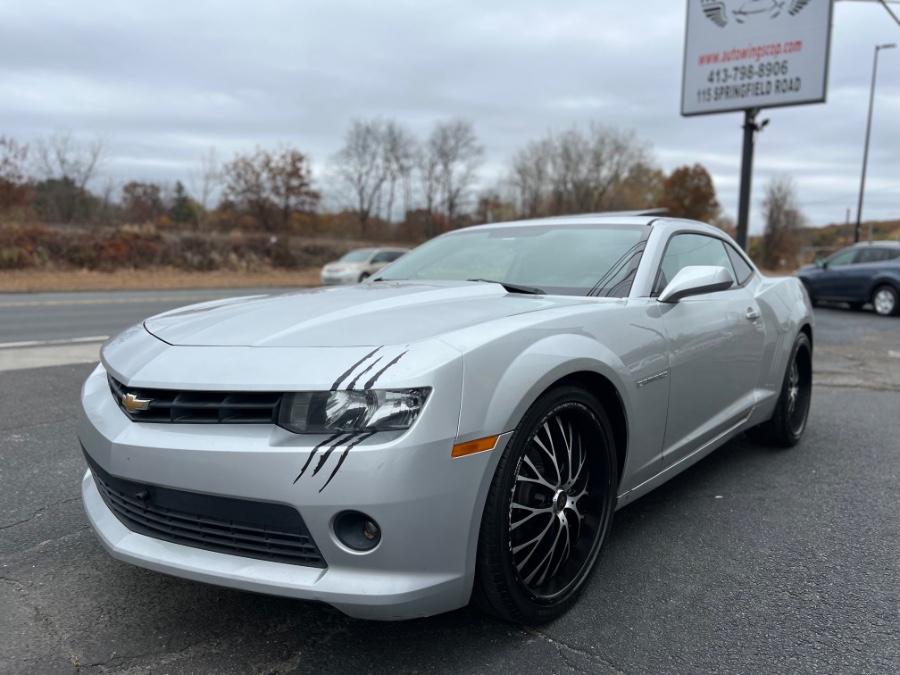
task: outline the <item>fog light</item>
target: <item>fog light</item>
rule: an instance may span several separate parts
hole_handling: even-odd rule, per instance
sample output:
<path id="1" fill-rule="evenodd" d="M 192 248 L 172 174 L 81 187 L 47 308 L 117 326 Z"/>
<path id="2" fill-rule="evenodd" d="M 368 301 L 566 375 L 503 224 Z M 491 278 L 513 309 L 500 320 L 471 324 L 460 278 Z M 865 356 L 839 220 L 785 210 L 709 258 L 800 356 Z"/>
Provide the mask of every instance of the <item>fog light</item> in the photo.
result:
<path id="1" fill-rule="evenodd" d="M 335 518 L 333 529 L 336 537 L 345 546 L 356 551 L 368 551 L 373 549 L 380 543 L 381 535 L 381 530 L 376 521 L 364 514 L 354 511 L 344 511 Z"/>
<path id="2" fill-rule="evenodd" d="M 380 536 L 380 530 L 375 522 L 370 520 L 366 520 L 363 525 L 363 535 L 366 539 L 371 540 L 377 540 Z"/>

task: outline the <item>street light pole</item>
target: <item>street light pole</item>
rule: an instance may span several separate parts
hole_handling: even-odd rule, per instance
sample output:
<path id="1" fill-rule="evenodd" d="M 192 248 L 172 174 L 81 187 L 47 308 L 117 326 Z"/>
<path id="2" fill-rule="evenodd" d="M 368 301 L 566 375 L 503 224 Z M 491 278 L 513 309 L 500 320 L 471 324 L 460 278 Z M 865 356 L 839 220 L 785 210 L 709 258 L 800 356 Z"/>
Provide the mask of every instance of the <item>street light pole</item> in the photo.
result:
<path id="1" fill-rule="evenodd" d="M 893 43 L 889 44 L 875 45 L 872 81 L 871 83 L 867 125 L 866 131 L 862 169 L 856 223 L 854 234 L 854 243 L 858 243 L 860 235 L 863 204 L 869 147 L 877 72 L 878 54 L 881 49 L 895 48 L 896 44 Z"/>

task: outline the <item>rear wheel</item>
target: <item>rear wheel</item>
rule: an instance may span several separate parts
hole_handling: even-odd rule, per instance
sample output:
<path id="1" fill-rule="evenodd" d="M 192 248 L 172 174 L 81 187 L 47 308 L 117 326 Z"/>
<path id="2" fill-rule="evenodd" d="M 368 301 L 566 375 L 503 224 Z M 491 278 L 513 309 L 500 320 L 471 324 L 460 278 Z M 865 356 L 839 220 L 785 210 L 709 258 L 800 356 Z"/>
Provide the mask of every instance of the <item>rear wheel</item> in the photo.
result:
<path id="1" fill-rule="evenodd" d="M 809 339 L 805 333 L 800 333 L 796 339 L 775 410 L 770 420 L 748 430 L 747 434 L 753 442 L 781 447 L 791 447 L 799 441 L 805 430 L 811 400 L 812 384 L 812 352 Z"/>
<path id="2" fill-rule="evenodd" d="M 617 481 L 616 456 L 611 426 L 599 402 L 587 391 L 575 385 L 563 385 L 544 393 L 526 413 L 506 447 L 490 487 L 480 531 L 473 598 L 481 608 L 510 622 L 541 623 L 559 616 L 575 602 L 592 575 L 612 521 Z"/>
<path id="3" fill-rule="evenodd" d="M 891 286 L 887 285 L 883 285 L 875 290 L 872 300 L 873 306 L 876 313 L 883 316 L 890 316 L 900 313 L 900 302 L 898 302 L 898 291 Z"/>
<path id="4" fill-rule="evenodd" d="M 369 274 L 364 272 L 360 276 L 358 281 L 361 283 L 365 282 L 370 276 Z"/>

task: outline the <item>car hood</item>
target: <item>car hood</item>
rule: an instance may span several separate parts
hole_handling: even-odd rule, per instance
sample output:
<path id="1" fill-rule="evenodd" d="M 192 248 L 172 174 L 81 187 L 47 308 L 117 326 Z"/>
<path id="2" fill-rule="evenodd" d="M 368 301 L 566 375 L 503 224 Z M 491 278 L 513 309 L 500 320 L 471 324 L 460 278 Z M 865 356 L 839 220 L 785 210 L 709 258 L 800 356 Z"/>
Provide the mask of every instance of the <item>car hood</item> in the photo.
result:
<path id="1" fill-rule="evenodd" d="M 499 283 L 438 282 L 379 282 L 350 287 L 309 289 L 277 296 L 257 296 L 207 303 L 184 308 L 150 318 L 143 324 L 148 332 L 169 344 L 187 346 L 324 347 L 377 346 L 412 343 L 478 324 L 518 314 L 583 303 L 585 298 L 565 296 L 534 296 L 508 293 Z"/>

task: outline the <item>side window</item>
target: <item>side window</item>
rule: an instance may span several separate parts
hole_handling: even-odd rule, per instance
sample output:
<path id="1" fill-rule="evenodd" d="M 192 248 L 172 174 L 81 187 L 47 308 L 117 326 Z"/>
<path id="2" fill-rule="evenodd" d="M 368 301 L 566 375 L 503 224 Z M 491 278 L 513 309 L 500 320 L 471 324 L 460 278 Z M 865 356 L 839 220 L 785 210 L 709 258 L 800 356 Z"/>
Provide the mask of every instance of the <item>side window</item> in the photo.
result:
<path id="1" fill-rule="evenodd" d="M 856 251 L 855 249 L 851 249 L 839 253 L 828 260 L 828 268 L 850 265 L 853 261 Z"/>
<path id="2" fill-rule="evenodd" d="M 900 258 L 900 247 L 894 249 L 885 249 L 885 260 L 892 260 Z"/>
<path id="3" fill-rule="evenodd" d="M 383 251 L 376 254 L 373 258 L 371 262 L 374 263 L 386 263 L 391 261 L 390 252 Z"/>
<path id="4" fill-rule="evenodd" d="M 734 269 L 722 241 L 714 237 L 694 234 L 678 234 L 671 239 L 666 250 L 654 289 L 654 295 L 658 295 L 682 268 L 689 266 L 717 266 L 724 267 L 735 277 Z"/>
<path id="5" fill-rule="evenodd" d="M 858 257 L 854 262 L 854 264 L 867 263 L 880 262 L 886 259 L 886 251 L 883 249 L 873 248 L 871 249 L 865 249 L 861 250 Z"/>
<path id="6" fill-rule="evenodd" d="M 396 260 L 405 253 L 401 251 L 391 251 L 393 252 L 388 252 L 387 257 L 387 262 L 392 262 Z"/>
<path id="7" fill-rule="evenodd" d="M 725 247 L 734 269 L 735 277 L 738 285 L 742 285 L 747 282 L 753 273 L 753 269 L 739 253 L 731 246 L 726 244 Z"/>

